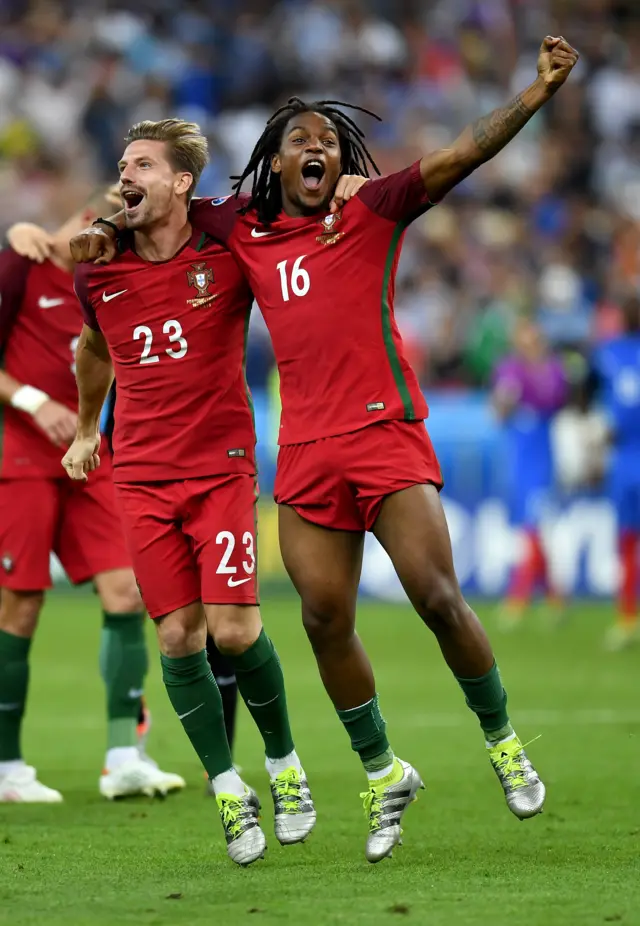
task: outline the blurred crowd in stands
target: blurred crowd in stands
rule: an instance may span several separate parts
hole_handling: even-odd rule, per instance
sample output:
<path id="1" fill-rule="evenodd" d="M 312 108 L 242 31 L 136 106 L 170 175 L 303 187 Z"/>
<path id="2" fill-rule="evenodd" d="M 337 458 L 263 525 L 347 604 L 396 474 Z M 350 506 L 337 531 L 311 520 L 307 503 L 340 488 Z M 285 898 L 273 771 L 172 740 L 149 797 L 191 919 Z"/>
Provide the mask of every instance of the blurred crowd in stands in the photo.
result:
<path id="1" fill-rule="evenodd" d="M 581 52 L 581 61 L 568 84 L 507 149 L 424 217 L 409 231 L 398 279 L 398 321 L 421 380 L 428 388 L 487 385 L 497 360 L 507 350 L 513 322 L 524 312 L 538 319 L 554 346 L 585 351 L 593 339 L 618 329 L 620 300 L 640 284 L 640 4 L 633 0 L 219 0 L 0 0 L 0 232 L 17 220 L 39 221 L 52 229 L 74 209 L 98 181 L 114 179 L 126 129 L 136 120 L 177 115 L 198 121 L 210 139 L 212 160 L 198 191 L 204 195 L 229 192 L 229 177 L 243 167 L 266 118 L 289 95 L 352 101 L 379 113 L 382 123 L 358 116 L 382 173 L 398 169 L 430 149 L 446 145 L 466 123 L 505 101 L 535 78 L 538 45 L 546 34 L 561 34 Z M 268 340 L 258 319 L 253 329 L 250 371 L 253 385 L 266 383 L 272 365 Z"/>

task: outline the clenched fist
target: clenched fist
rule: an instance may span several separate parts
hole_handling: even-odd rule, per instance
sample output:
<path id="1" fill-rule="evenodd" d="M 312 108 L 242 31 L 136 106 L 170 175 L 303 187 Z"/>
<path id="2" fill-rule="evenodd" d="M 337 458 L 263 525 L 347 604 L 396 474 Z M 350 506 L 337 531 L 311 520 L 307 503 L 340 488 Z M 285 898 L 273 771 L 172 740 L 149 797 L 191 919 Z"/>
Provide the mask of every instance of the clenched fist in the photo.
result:
<path id="1" fill-rule="evenodd" d="M 74 262 L 79 263 L 91 262 L 97 264 L 108 264 L 116 254 L 116 234 L 107 226 L 92 225 L 70 240 L 70 251 Z"/>
<path id="2" fill-rule="evenodd" d="M 541 46 L 538 61 L 538 75 L 544 82 L 547 89 L 551 92 L 555 92 L 567 79 L 571 71 L 579 59 L 579 54 L 562 36 L 558 37 L 546 36 Z"/>
<path id="3" fill-rule="evenodd" d="M 94 437 L 76 437 L 62 460 L 62 465 L 71 479 L 75 481 L 87 481 L 89 472 L 95 471 L 100 465 L 99 451 L 101 439 L 97 433 Z"/>

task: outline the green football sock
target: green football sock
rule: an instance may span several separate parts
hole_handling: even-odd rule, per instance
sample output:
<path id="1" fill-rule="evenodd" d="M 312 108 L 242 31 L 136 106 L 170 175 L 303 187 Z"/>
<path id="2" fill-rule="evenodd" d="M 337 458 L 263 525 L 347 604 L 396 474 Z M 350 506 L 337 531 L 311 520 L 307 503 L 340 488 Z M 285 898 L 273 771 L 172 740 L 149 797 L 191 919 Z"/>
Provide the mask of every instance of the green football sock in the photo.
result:
<path id="1" fill-rule="evenodd" d="M 20 736 L 22 721 L 25 710 L 29 677 L 28 655 L 32 639 L 17 636 L 0 630 L 0 762 L 4 762 L 21 759 Z"/>
<path id="2" fill-rule="evenodd" d="M 218 688 L 207 661 L 206 650 L 180 658 L 173 658 L 161 655 L 163 680 L 172 704 L 193 746 L 210 778 L 230 770 L 233 764 L 225 730 L 222 700 Z"/>
<path id="3" fill-rule="evenodd" d="M 100 652 L 100 671 L 106 687 L 108 728 L 107 749 L 137 745 L 137 726 L 144 681 L 148 668 L 148 659 L 144 629 L 144 615 L 140 613 L 104 613 Z"/>
<path id="4" fill-rule="evenodd" d="M 488 742 L 497 742 L 513 734 L 513 729 L 511 725 L 507 711 L 507 696 L 502 684 L 498 668 L 495 662 L 486 675 L 473 679 L 456 678 L 465 695 L 467 705 L 477 716 L 483 731 Z"/>
<path id="5" fill-rule="evenodd" d="M 228 657 L 234 668 L 239 691 L 263 738 L 266 756 L 271 759 L 283 758 L 294 750 L 294 745 L 289 722 L 283 674 L 279 658 L 271 640 L 263 629 L 256 641 L 242 655 L 232 655 Z"/>
<path id="6" fill-rule="evenodd" d="M 367 772 L 377 772 L 387 767 L 395 760 L 386 735 L 386 724 L 380 712 L 378 694 L 372 699 L 357 708 L 336 711 L 350 738 L 352 749 L 357 752 Z"/>

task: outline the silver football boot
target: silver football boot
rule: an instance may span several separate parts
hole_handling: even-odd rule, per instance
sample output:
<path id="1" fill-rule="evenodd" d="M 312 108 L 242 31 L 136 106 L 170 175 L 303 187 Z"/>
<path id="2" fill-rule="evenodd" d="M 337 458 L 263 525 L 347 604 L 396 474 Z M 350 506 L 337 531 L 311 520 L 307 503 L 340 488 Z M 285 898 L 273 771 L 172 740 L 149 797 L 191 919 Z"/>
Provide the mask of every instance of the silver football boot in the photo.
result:
<path id="1" fill-rule="evenodd" d="M 542 812 L 546 794 L 545 787 L 527 756 L 520 740 L 514 734 L 512 738 L 489 748 L 489 757 L 498 778 L 503 788 L 507 804 L 511 812 L 521 820 L 532 817 Z"/>
<path id="2" fill-rule="evenodd" d="M 301 775 L 293 765 L 269 781 L 274 805 L 274 828 L 276 837 L 282 845 L 289 845 L 304 841 L 316 824 L 316 813 L 310 790 L 303 771 Z"/>
<path id="3" fill-rule="evenodd" d="M 264 856 L 266 841 L 264 834 L 259 824 L 259 816 L 260 804 L 257 794 L 253 789 L 247 788 L 247 792 L 242 798 L 226 793 L 218 794 L 216 798 L 227 844 L 227 852 L 232 861 L 241 866 L 246 867 Z"/>
<path id="4" fill-rule="evenodd" d="M 369 862 L 375 863 L 385 858 L 391 858 L 394 847 L 401 844 L 401 820 L 408 806 L 417 799 L 417 791 L 425 787 L 419 773 L 408 763 L 396 757 L 395 761 L 402 767 L 403 774 L 400 780 L 392 784 L 375 786 L 360 795 L 364 801 L 364 807 L 369 823 L 369 832 L 365 849 L 365 856 Z"/>

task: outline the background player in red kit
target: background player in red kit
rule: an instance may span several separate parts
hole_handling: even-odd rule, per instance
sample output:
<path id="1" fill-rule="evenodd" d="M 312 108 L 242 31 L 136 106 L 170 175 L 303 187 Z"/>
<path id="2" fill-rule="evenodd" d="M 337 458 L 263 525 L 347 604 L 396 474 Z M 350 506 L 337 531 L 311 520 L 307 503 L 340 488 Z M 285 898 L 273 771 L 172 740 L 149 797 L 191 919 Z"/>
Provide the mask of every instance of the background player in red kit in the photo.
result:
<path id="1" fill-rule="evenodd" d="M 99 416 L 115 372 L 118 391 L 113 440 L 116 493 L 135 570 L 147 608 L 156 625 L 165 685 L 172 703 L 213 784 L 231 859 L 244 866 L 264 855 L 265 839 L 258 822 L 259 801 L 234 770 L 225 732 L 220 694 L 209 667 L 204 649 L 207 625 L 219 648 L 230 657 L 242 695 L 264 739 L 275 810 L 275 833 L 282 844 L 303 841 L 315 824 L 315 809 L 290 731 L 282 671 L 275 649 L 262 626 L 258 604 L 255 545 L 257 488 L 252 410 L 244 375 L 244 346 L 252 296 L 231 254 L 187 221 L 188 202 L 208 158 L 207 144 L 196 125 L 170 120 L 133 126 L 119 167 L 128 228 L 119 256 L 108 267 L 82 266 L 76 271 L 76 289 L 86 321 L 77 350 L 77 377 L 80 399 L 77 437 L 62 462 L 73 479 L 86 479 L 99 463 Z"/>
<path id="2" fill-rule="evenodd" d="M 35 770 L 22 760 L 20 737 L 28 690 L 30 648 L 46 590 L 51 584 L 49 566 L 50 551 L 55 550 L 73 583 L 94 581 L 104 613 L 100 663 L 107 691 L 108 747 L 99 789 L 108 798 L 146 792 L 162 792 L 184 787 L 182 778 L 162 772 L 139 753 L 136 726 L 147 664 L 143 608 L 115 510 L 111 469 L 107 466 L 90 488 L 71 485 L 60 468 L 60 455 L 75 436 L 77 412 L 74 354 L 83 319 L 74 293 L 69 238 L 118 197 L 106 190 L 97 193 L 82 211 L 70 218 L 52 237 L 50 258 L 40 265 L 22 257 L 9 247 L 0 254 L 0 341 L 4 368 L 0 373 L 0 396 L 4 418 L 0 481 L 0 802 L 59 802 L 62 794 L 38 782 Z"/>
<path id="3" fill-rule="evenodd" d="M 371 665 L 355 632 L 355 609 L 365 530 L 372 530 L 388 552 L 413 605 L 437 639 L 446 660 L 482 726 L 490 758 L 512 812 L 522 819 L 540 813 L 546 793 L 509 721 L 505 693 L 487 636 L 461 594 L 453 567 L 449 535 L 438 492 L 443 480 L 423 423 L 428 409 L 406 359 L 393 314 L 394 277 L 403 233 L 408 224 L 507 144 L 565 81 L 579 56 L 562 38 L 547 37 L 541 47 L 536 81 L 507 105 L 470 125 L 449 148 L 434 152 L 400 173 L 368 183 L 339 213 L 328 212 L 332 192 L 340 173 L 365 173 L 367 153 L 358 127 L 329 103 L 291 101 L 270 120 L 239 183 L 253 174 L 252 196 L 237 201 L 201 200 L 192 205 L 192 223 L 225 243 L 242 266 L 265 316 L 280 373 L 282 412 L 276 493 L 280 516 L 280 542 L 285 565 L 302 600 L 303 619 L 326 688 L 366 770 L 370 786 L 364 797 L 370 820 L 366 856 L 372 863 L 390 855 L 401 836 L 400 819 L 422 782 L 416 770 L 393 756 L 379 709 Z M 110 236 L 94 230 L 72 244 L 78 259 L 105 259 L 114 251 Z"/>

